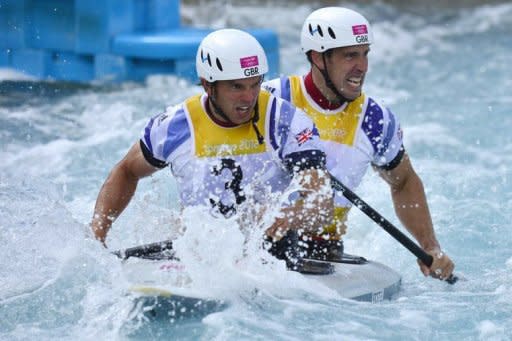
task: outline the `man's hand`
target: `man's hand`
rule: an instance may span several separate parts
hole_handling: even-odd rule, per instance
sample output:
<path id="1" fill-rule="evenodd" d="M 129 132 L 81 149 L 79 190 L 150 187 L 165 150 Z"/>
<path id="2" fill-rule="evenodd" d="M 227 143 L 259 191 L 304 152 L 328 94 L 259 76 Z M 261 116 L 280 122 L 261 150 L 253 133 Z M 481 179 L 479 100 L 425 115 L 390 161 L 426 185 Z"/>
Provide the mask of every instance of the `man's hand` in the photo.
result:
<path id="1" fill-rule="evenodd" d="M 443 280 L 448 279 L 453 272 L 454 268 L 454 264 L 450 258 L 443 252 L 438 248 L 433 249 L 425 251 L 433 257 L 433 262 L 430 268 L 424 264 L 418 259 L 418 263 L 422 272 L 426 276 L 431 276 L 438 279 Z"/>
<path id="2" fill-rule="evenodd" d="M 276 218 L 273 224 L 265 231 L 265 235 L 270 238 L 274 241 L 279 241 L 287 232 L 290 228 L 289 225 L 289 219 L 285 218 Z"/>

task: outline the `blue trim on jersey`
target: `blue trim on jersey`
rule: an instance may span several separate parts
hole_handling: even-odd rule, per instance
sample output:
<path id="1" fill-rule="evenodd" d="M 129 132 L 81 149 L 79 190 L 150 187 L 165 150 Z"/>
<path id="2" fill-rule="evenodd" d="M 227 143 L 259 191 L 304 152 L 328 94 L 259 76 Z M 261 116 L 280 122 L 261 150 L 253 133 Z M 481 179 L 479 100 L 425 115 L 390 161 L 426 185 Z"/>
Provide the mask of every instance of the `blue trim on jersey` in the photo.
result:
<path id="1" fill-rule="evenodd" d="M 313 131 L 312 129 L 313 136 L 321 137 L 320 136 L 320 135 L 318 130 L 316 126 L 317 125 L 313 125 Z"/>
<path id="2" fill-rule="evenodd" d="M 367 108 L 364 119 L 362 124 L 362 128 L 365 134 L 368 138 L 373 146 L 374 152 L 380 154 L 383 144 L 381 140 L 383 133 L 383 119 L 384 117 L 382 109 L 376 102 L 369 98 Z"/>
<path id="3" fill-rule="evenodd" d="M 188 139 L 189 139 L 191 135 L 184 109 L 180 108 L 175 114 L 168 126 L 167 131 L 167 137 L 164 143 L 163 150 L 163 156 L 165 160 L 169 157 L 169 155 L 173 152 Z"/>
<path id="4" fill-rule="evenodd" d="M 154 123 L 155 118 L 159 116 L 159 115 L 156 116 L 151 118 L 144 130 L 144 141 L 149 150 L 152 155 L 153 153 L 153 149 L 150 136 L 151 130 Z"/>
<path id="5" fill-rule="evenodd" d="M 270 141 L 271 145 L 274 150 L 277 150 L 279 146 L 278 145 L 276 140 L 275 131 L 275 126 L 276 106 L 277 98 L 274 97 L 272 102 L 269 119 L 269 127 Z"/>
<path id="6" fill-rule="evenodd" d="M 280 142 L 281 149 L 278 156 L 282 159 L 283 155 L 282 154 L 283 149 L 288 139 L 288 135 L 290 131 L 291 122 L 294 116 L 297 107 L 292 106 L 289 102 L 282 101 L 278 126 L 278 133 L 281 137 Z"/>
<path id="7" fill-rule="evenodd" d="M 289 102 L 291 101 L 291 95 L 290 80 L 288 77 L 284 77 L 284 76 L 280 78 L 281 88 L 281 98 Z"/>
<path id="8" fill-rule="evenodd" d="M 383 139 L 382 145 L 382 149 L 380 154 L 381 156 L 387 151 L 393 137 L 393 136 L 395 129 L 396 121 L 394 115 L 388 109 L 389 115 L 389 123 L 387 127 L 386 135 Z"/>

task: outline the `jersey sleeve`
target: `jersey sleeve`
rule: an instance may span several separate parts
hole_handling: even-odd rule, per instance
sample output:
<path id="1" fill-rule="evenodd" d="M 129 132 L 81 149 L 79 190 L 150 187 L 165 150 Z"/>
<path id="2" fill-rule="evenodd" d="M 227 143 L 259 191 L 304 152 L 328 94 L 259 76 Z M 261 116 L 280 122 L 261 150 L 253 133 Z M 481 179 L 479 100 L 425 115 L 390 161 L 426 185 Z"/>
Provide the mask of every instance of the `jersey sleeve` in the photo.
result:
<path id="1" fill-rule="evenodd" d="M 365 134 L 369 140 L 373 148 L 374 154 L 372 164 L 379 168 L 389 170 L 394 168 L 400 163 L 405 151 L 403 145 L 403 133 L 397 118 L 389 109 L 382 106 L 370 98 L 368 104 L 363 123 L 362 128 Z"/>
<path id="2" fill-rule="evenodd" d="M 158 168 L 163 168 L 173 161 L 174 152 L 185 142 L 190 138 L 190 130 L 184 109 L 181 105 L 169 108 L 166 111 L 151 118 L 146 125 L 142 133 L 141 142 L 141 146 L 144 156 L 149 163 Z"/>
<path id="3" fill-rule="evenodd" d="M 278 98 L 282 98 L 286 101 L 291 102 L 290 81 L 289 77 L 281 76 L 280 78 L 276 78 L 262 83 L 262 88 Z"/>
<path id="4" fill-rule="evenodd" d="M 320 149 L 319 133 L 313 122 L 305 113 L 286 101 L 275 97 L 272 99 L 271 126 L 271 143 L 274 149 L 278 152 L 279 158 L 283 160 L 285 167 L 291 172 L 296 172 L 305 169 L 325 167 L 325 153 Z"/>

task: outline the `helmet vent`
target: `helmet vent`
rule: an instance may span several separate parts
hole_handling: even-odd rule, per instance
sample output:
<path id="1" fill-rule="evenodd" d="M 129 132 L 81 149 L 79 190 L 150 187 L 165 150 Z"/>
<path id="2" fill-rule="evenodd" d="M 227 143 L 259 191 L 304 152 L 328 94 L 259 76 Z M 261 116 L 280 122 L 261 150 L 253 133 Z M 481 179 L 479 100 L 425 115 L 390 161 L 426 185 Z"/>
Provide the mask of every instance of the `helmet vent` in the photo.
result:
<path id="1" fill-rule="evenodd" d="M 219 70 L 222 71 L 223 71 L 223 68 L 221 63 L 219 59 L 217 57 L 216 60 L 216 64 Z"/>
<path id="2" fill-rule="evenodd" d="M 329 35 L 332 39 L 336 39 L 336 36 L 334 32 L 331 27 L 328 27 L 328 31 Z"/>
<path id="3" fill-rule="evenodd" d="M 323 39 L 324 33 L 320 25 L 316 25 L 316 30 L 313 30 L 313 25 L 312 27 L 310 23 L 308 26 L 309 30 L 309 35 L 310 33 L 313 37 L 315 34 L 315 32 L 319 32 L 318 33 Z"/>
<path id="4" fill-rule="evenodd" d="M 318 32 L 321 37 L 323 37 L 323 33 L 322 29 L 319 24 L 318 26 L 317 24 L 316 29 L 317 30 L 313 30 L 313 28 L 311 24 L 309 24 L 308 27 L 309 31 L 312 36 L 314 36 L 314 33 L 317 32 Z"/>
<path id="5" fill-rule="evenodd" d="M 317 25 L 317 30 L 320 36 L 323 37 L 324 37 L 322 29 L 320 25 Z"/>
<path id="6" fill-rule="evenodd" d="M 204 63 L 205 60 L 207 60 L 210 67 L 212 66 L 212 65 L 209 53 L 208 52 L 206 59 L 204 56 L 204 52 L 205 51 L 201 50 L 201 59 Z"/>

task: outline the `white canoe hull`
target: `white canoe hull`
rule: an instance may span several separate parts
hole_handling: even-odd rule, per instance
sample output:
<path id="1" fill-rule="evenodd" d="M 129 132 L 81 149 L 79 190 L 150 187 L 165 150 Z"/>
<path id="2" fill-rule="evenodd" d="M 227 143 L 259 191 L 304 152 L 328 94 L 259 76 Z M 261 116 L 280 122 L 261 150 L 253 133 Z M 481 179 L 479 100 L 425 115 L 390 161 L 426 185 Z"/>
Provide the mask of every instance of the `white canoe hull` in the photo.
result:
<path id="1" fill-rule="evenodd" d="M 134 284 L 129 287 L 130 294 L 135 295 L 138 306 L 154 315 L 172 315 L 180 311 L 184 315 L 194 315 L 213 312 L 223 309 L 227 304 L 223 301 L 207 295 L 193 287 L 184 267 L 178 260 L 151 260 L 132 258 L 124 263 L 124 273 L 128 281 Z M 360 257 L 348 256 L 346 262 L 340 263 L 331 263 L 335 269 L 334 274 L 324 275 L 302 275 L 313 281 L 318 282 L 335 291 L 342 297 L 359 301 L 378 302 L 386 299 L 390 299 L 399 291 L 401 283 L 401 276 L 390 268 L 380 263 L 372 261 L 367 261 Z"/>
<path id="2" fill-rule="evenodd" d="M 401 283 L 401 276 L 395 271 L 383 264 L 373 261 L 366 261 L 362 263 L 331 263 L 335 268 L 334 274 L 321 276 L 315 275 L 305 275 L 313 280 L 321 282 L 322 284 L 335 291 L 342 297 L 360 301 L 377 302 L 390 299 L 399 291 Z"/>

